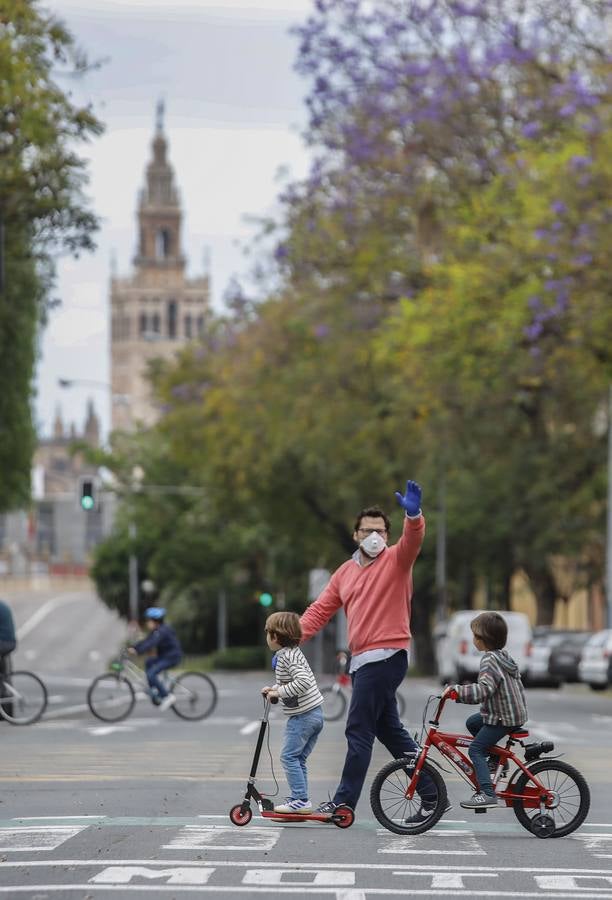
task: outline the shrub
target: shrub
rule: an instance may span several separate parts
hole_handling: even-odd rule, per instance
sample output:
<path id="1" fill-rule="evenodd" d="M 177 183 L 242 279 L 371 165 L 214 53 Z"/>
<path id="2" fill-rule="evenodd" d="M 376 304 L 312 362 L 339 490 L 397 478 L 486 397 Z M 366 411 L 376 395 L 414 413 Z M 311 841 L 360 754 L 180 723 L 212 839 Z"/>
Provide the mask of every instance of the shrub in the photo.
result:
<path id="1" fill-rule="evenodd" d="M 270 668 L 271 656 L 269 651 L 266 647 L 260 646 L 243 646 L 241 647 L 230 647 L 225 650 L 215 652 L 212 656 L 212 668 L 217 669 L 240 670 Z"/>

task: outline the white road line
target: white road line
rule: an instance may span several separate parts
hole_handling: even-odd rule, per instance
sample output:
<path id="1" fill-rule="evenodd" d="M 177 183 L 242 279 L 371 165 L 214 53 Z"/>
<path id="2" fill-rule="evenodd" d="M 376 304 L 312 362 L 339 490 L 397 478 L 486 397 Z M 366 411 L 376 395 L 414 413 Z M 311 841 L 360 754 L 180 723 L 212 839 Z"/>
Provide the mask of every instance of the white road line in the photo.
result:
<path id="1" fill-rule="evenodd" d="M 240 729 L 240 734 L 248 735 L 257 730 L 261 724 L 261 720 L 257 720 L 249 722 Z"/>
<path id="2" fill-rule="evenodd" d="M 106 736 L 113 733 L 120 732 L 126 733 L 127 732 L 133 732 L 135 728 L 129 725 L 109 725 L 105 726 L 90 727 L 87 732 L 93 736 Z"/>
<path id="3" fill-rule="evenodd" d="M 88 896 L 97 891 L 121 891 L 154 892 L 159 895 L 168 892 L 173 894 L 189 892 L 203 894 L 211 893 L 213 897 L 228 893 L 237 894 L 258 894 L 270 896 L 283 895 L 300 895 L 304 897 L 310 893 L 320 895 L 327 895 L 339 900 L 366 900 L 371 896 L 391 896 L 395 897 L 418 896 L 436 896 L 473 898 L 482 897 L 521 898 L 539 900 L 546 898 L 553 900 L 576 900 L 577 892 L 507 891 L 492 890 L 477 891 L 472 888 L 463 890 L 438 889 L 374 888 L 369 887 L 359 890 L 316 887 L 310 890 L 301 885 L 297 887 L 283 886 L 272 888 L 268 887 L 247 886 L 160 884 L 123 884 L 117 885 L 84 883 L 79 884 L 43 884 L 0 887 L 0 894 L 10 894 L 27 893 L 33 896 L 38 893 L 79 891 Z M 588 888 L 586 892 L 580 891 L 580 896 L 605 900 L 612 900 L 612 893 L 595 893 Z"/>
<path id="4" fill-rule="evenodd" d="M 87 704 L 79 704 L 57 710 L 50 711 L 45 713 L 42 718 L 42 721 L 50 720 L 73 714 L 87 711 L 89 708 Z"/>
<path id="5" fill-rule="evenodd" d="M 492 871 L 506 873 L 541 874 L 545 873 L 610 877 L 610 868 L 600 869 L 595 868 L 589 869 L 554 867 L 506 867 L 494 865 L 455 865 L 433 864 L 423 865 L 407 864 L 353 863 L 317 863 L 317 869 L 375 870 L 404 872 L 409 871 L 432 873 L 444 871 L 481 872 L 485 873 Z M 22 860 L 0 861 L 0 869 L 7 868 L 40 867 L 52 868 L 71 867 L 100 867 L 113 865 L 154 866 L 202 866 L 202 861 L 167 859 L 106 859 L 101 862 L 99 858 L 93 859 L 53 859 L 43 860 Z M 254 867 L 253 859 L 241 861 L 237 860 L 206 860 L 206 865 L 217 868 Z M 302 860 L 282 863 L 258 860 L 256 864 L 257 868 L 270 867 L 275 869 L 282 868 L 291 869 L 305 865 Z"/>
<path id="6" fill-rule="evenodd" d="M 50 599 L 42 606 L 21 626 L 17 629 L 16 634 L 19 642 L 28 634 L 50 613 L 61 606 L 72 602 L 76 602 L 82 599 L 82 594 L 62 594 Z"/>
<path id="7" fill-rule="evenodd" d="M 75 819 L 82 820 L 87 820 L 91 819 L 100 820 L 106 818 L 106 816 L 92 815 L 64 815 L 62 816 L 24 816 L 16 817 L 13 821 L 37 821 L 50 820 L 54 821 L 63 820 L 71 820 Z"/>

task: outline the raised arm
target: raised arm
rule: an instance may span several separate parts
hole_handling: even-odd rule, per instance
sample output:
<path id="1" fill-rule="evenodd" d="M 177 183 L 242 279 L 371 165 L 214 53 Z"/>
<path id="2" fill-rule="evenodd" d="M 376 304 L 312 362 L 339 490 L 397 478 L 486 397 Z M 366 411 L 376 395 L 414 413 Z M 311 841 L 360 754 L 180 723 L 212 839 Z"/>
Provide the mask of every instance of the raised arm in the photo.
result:
<path id="1" fill-rule="evenodd" d="M 326 624 L 342 605 L 337 583 L 336 573 L 335 572 L 326 588 L 322 591 L 317 600 L 312 603 L 300 618 L 300 623 L 302 630 L 302 643 L 310 638 L 315 634 Z"/>
<path id="2" fill-rule="evenodd" d="M 402 535 L 395 546 L 398 562 L 406 571 L 411 569 L 420 551 L 423 542 L 425 531 L 425 522 L 421 509 L 421 500 L 422 492 L 420 487 L 416 482 L 410 480 L 406 481 L 406 491 L 404 495 L 397 491 L 395 495 L 399 504 L 405 511 L 405 516 Z"/>

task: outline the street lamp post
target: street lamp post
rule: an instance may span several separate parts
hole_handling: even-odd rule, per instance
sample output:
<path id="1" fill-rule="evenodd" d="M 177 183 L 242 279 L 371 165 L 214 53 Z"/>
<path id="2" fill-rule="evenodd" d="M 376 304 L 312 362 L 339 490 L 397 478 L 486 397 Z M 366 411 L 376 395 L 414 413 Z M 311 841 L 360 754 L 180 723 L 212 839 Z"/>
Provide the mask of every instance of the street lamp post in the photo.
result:
<path id="1" fill-rule="evenodd" d="M 609 387 L 608 406 L 608 454 L 607 477 L 607 529 L 606 552 L 606 576 L 605 580 L 606 602 L 606 623 L 608 628 L 612 628 L 612 383 Z"/>

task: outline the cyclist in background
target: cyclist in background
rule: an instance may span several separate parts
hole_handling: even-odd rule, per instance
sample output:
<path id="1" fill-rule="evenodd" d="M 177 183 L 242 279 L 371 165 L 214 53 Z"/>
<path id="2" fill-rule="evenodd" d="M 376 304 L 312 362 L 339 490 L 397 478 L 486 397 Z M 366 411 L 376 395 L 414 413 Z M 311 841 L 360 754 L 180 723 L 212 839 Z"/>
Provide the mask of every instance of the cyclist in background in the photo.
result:
<path id="1" fill-rule="evenodd" d="M 9 672 L 9 657 L 16 647 L 16 636 L 14 623 L 12 613 L 10 607 L 4 601 L 0 600 L 0 678 L 4 678 Z"/>
<path id="2" fill-rule="evenodd" d="M 146 659 L 145 664 L 146 675 L 151 691 L 151 697 L 154 704 L 158 706 L 162 712 L 168 709 L 177 701 L 173 693 L 169 693 L 162 680 L 158 677 L 161 672 L 177 665 L 181 660 L 183 655 L 181 645 L 174 629 L 164 621 L 166 610 L 161 607 L 150 607 L 144 612 L 145 624 L 150 634 L 142 640 L 128 647 L 128 652 L 134 655 L 144 654 L 151 650 L 156 650 L 156 655 Z"/>

